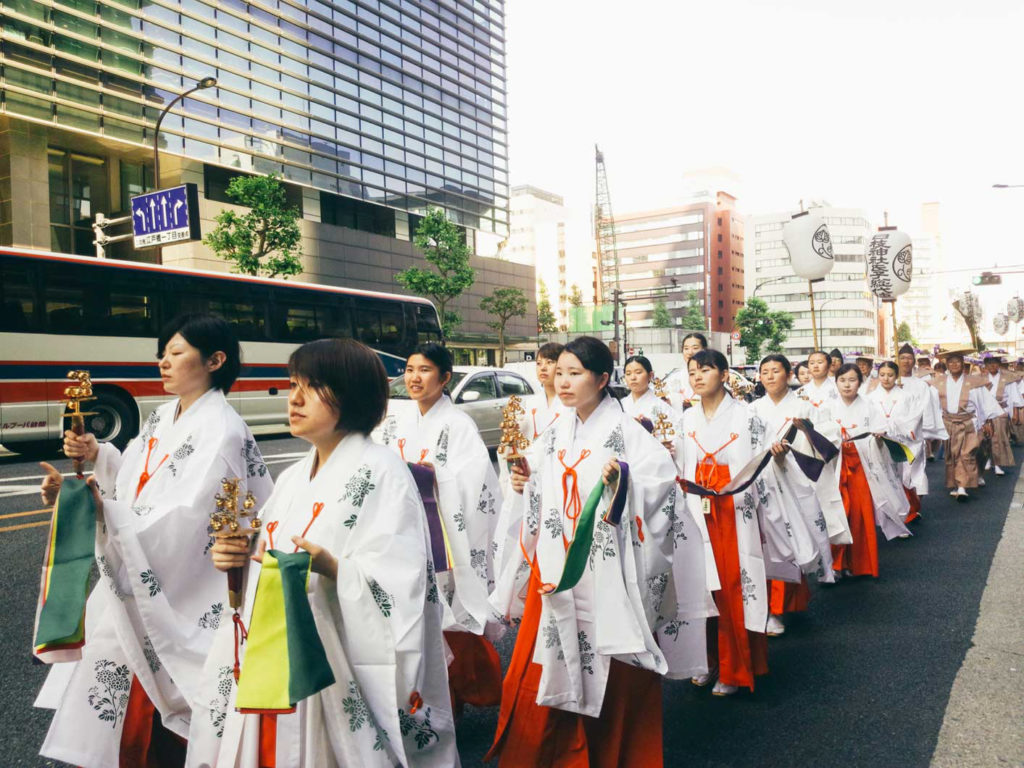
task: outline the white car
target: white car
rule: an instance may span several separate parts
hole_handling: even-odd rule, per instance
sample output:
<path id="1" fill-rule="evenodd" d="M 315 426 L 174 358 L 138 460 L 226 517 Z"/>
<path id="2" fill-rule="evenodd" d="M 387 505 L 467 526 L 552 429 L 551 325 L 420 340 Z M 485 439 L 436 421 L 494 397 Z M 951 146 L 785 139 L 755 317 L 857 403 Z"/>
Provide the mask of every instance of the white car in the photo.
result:
<path id="1" fill-rule="evenodd" d="M 535 389 L 526 378 L 515 372 L 499 368 L 464 366 L 455 366 L 448 388 L 454 403 L 472 417 L 476 423 L 483 441 L 490 450 L 496 448 L 500 442 L 502 413 L 510 395 L 525 397 L 534 394 Z M 404 382 L 404 377 L 398 376 L 390 382 L 389 412 L 394 413 L 401 409 L 418 407 L 409 397 Z"/>

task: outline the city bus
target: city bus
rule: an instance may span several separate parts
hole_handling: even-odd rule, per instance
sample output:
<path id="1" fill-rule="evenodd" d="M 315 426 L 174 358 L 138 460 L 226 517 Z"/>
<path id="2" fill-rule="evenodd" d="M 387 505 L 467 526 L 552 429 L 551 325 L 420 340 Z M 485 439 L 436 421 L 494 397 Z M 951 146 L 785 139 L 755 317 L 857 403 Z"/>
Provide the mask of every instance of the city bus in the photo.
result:
<path id="1" fill-rule="evenodd" d="M 124 447 L 152 411 L 171 398 L 164 393 L 156 362 L 158 330 L 175 315 L 186 312 L 214 312 L 234 326 L 242 345 L 243 372 L 227 397 L 256 434 L 287 431 L 288 357 L 303 342 L 326 337 L 356 338 L 376 350 L 390 377 L 402 373 L 408 355 L 418 343 L 442 338 L 436 308 L 426 299 L 331 286 L 13 248 L 0 248 L 0 445 L 19 453 L 55 453 L 65 426 L 63 396 L 68 370 L 85 369 L 91 373 L 96 399 L 87 404 L 86 428 L 100 439 Z"/>

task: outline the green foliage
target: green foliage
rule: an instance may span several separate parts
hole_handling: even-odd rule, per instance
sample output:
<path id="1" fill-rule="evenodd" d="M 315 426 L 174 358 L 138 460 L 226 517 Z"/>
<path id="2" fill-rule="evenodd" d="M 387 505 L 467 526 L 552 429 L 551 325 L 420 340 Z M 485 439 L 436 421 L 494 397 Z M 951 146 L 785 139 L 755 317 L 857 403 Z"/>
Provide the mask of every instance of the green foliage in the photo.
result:
<path id="1" fill-rule="evenodd" d="M 582 292 L 579 286 L 575 283 L 571 286 L 569 299 L 570 305 L 577 308 L 583 306 L 584 300 Z"/>
<path id="2" fill-rule="evenodd" d="M 756 364 L 762 356 L 762 346 L 766 346 L 766 352 L 781 352 L 783 343 L 787 337 L 787 332 L 793 328 L 793 315 L 783 311 L 770 311 L 766 302 L 759 298 L 753 296 L 737 314 L 736 325 L 740 330 L 741 335 L 740 344 L 746 348 L 746 364 Z"/>
<path id="3" fill-rule="evenodd" d="M 488 323 L 488 327 L 498 332 L 499 344 L 498 367 L 503 366 L 505 351 L 505 330 L 508 320 L 514 317 L 525 317 L 528 309 L 528 301 L 522 290 L 512 287 L 496 288 L 491 295 L 483 298 L 480 303 L 480 308 L 489 314 L 495 316 L 495 320 Z"/>
<path id="4" fill-rule="evenodd" d="M 412 266 L 396 274 L 395 279 L 405 288 L 413 293 L 431 299 L 437 307 L 444 336 L 448 337 L 461 322 L 461 318 L 456 312 L 448 310 L 448 304 L 464 293 L 474 283 L 475 274 L 470 264 L 470 250 L 466 244 L 463 231 L 455 224 L 449 220 L 442 209 L 433 208 L 423 218 L 414 234 L 413 243 L 423 252 L 425 260 L 434 267 L 436 271 Z"/>
<path id="5" fill-rule="evenodd" d="M 896 332 L 897 340 L 899 342 L 908 342 L 916 346 L 917 343 L 913 336 L 909 323 L 906 321 L 902 321 L 899 325 Z"/>
<path id="6" fill-rule="evenodd" d="M 539 291 L 540 297 L 537 304 L 538 324 L 538 333 L 551 333 L 557 331 L 557 320 L 552 310 L 548 290 L 542 279 L 539 283 Z"/>
<path id="7" fill-rule="evenodd" d="M 689 331 L 703 331 L 706 327 L 706 321 L 705 316 L 700 304 L 700 296 L 696 290 L 690 290 L 687 297 L 688 303 L 687 310 L 682 319 L 682 328 Z"/>
<path id="8" fill-rule="evenodd" d="M 660 300 L 655 304 L 653 316 L 653 328 L 671 328 L 673 325 L 673 319 L 664 301 Z"/>
<path id="9" fill-rule="evenodd" d="M 287 205 L 284 187 L 274 174 L 266 176 L 238 176 L 232 179 L 226 191 L 227 195 L 235 203 L 250 209 L 245 214 L 223 209 L 216 217 L 217 226 L 203 240 L 219 257 L 233 263 L 233 271 L 243 274 L 285 278 L 302 272 L 300 243 L 301 233 L 298 221 L 301 217 L 297 208 Z"/>

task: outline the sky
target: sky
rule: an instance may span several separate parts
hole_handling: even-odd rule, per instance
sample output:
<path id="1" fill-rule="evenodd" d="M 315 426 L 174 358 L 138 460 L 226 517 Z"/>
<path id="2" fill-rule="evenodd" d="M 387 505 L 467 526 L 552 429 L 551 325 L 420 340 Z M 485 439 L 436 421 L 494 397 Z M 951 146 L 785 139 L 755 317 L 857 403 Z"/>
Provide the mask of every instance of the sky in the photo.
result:
<path id="1" fill-rule="evenodd" d="M 708 0 L 698 3 L 691 0 L 510 0 L 506 1 L 510 183 L 531 184 L 563 196 L 574 212 L 574 236 L 585 238 L 594 198 L 594 144 L 600 145 L 607 163 L 613 210 L 625 212 L 680 204 L 686 173 L 711 167 L 727 167 L 739 177 L 734 192 L 742 215 L 794 209 L 800 200 L 823 199 L 835 206 L 863 208 L 876 227 L 888 210 L 890 222 L 911 233 L 919 231 L 921 203 L 939 201 L 947 268 L 1024 264 L 1024 189 L 996 190 L 992 183 L 1024 184 L 1023 3 L 1019 0 Z M 1024 274 L 1004 277 L 1005 293 L 1024 292 Z M 967 286 L 971 272 L 952 277 Z"/>

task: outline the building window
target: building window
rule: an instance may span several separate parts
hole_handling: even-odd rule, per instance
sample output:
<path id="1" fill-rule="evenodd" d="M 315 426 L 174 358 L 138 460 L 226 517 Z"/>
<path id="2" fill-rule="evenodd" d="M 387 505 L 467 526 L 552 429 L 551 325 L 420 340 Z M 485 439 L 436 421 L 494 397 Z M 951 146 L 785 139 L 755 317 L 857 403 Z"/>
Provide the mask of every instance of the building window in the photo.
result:
<path id="1" fill-rule="evenodd" d="M 154 189 L 153 176 L 153 167 L 149 164 L 137 164 L 121 160 L 120 165 L 120 211 L 131 211 L 130 198 Z"/>
<path id="2" fill-rule="evenodd" d="M 94 254 L 92 223 L 97 212 L 110 213 L 107 163 L 104 158 L 75 154 L 58 148 L 48 148 L 48 165 L 51 235 L 51 250 L 88 256 Z"/>
<path id="3" fill-rule="evenodd" d="M 719 242 L 723 242 L 722 234 L 720 232 L 717 236 L 717 241 Z"/>
<path id="4" fill-rule="evenodd" d="M 390 237 L 396 237 L 395 218 L 395 211 L 389 208 L 338 195 L 321 192 L 321 219 L 324 223 Z M 409 227 L 411 236 L 415 233 L 413 219 L 418 217 L 410 216 Z"/>
<path id="5" fill-rule="evenodd" d="M 227 195 L 227 189 L 232 179 L 241 176 L 251 176 L 256 175 L 206 164 L 204 168 L 204 194 L 207 199 L 230 204 L 237 204 Z M 302 198 L 302 188 L 296 185 L 280 182 L 285 189 L 286 205 L 297 208 L 301 217 L 303 211 Z"/>

